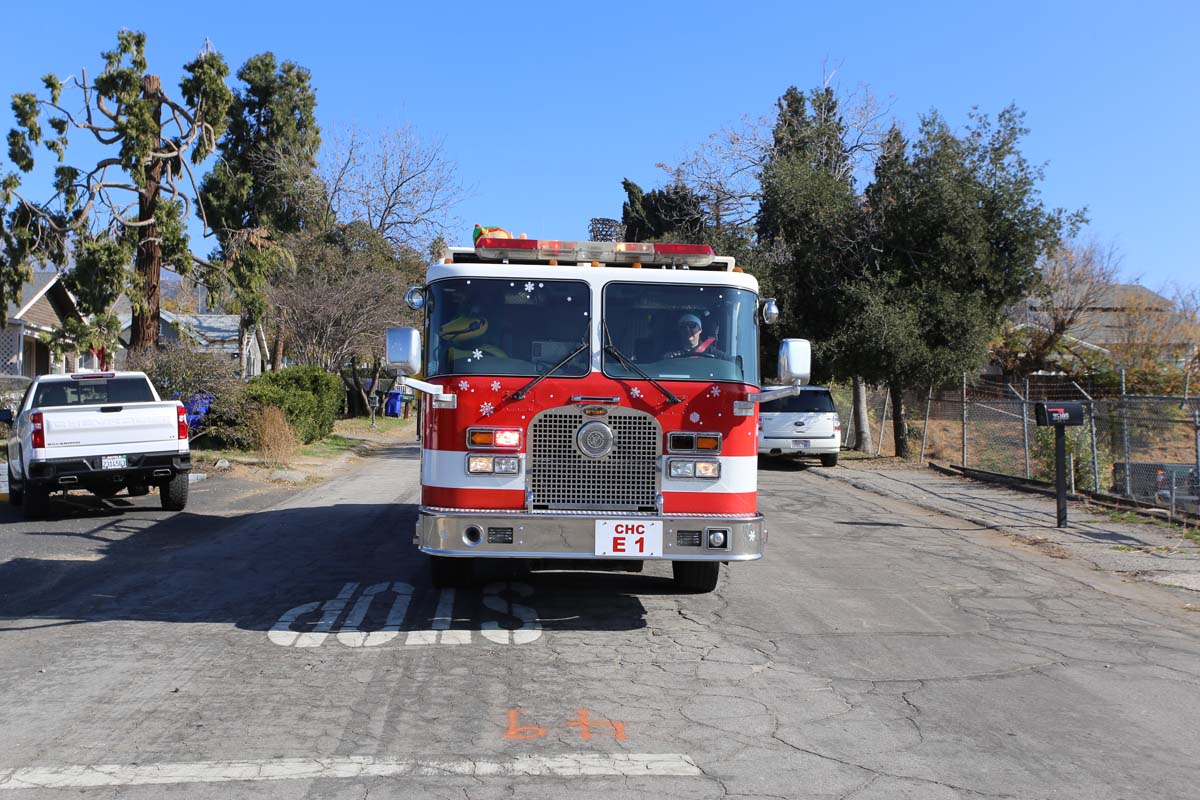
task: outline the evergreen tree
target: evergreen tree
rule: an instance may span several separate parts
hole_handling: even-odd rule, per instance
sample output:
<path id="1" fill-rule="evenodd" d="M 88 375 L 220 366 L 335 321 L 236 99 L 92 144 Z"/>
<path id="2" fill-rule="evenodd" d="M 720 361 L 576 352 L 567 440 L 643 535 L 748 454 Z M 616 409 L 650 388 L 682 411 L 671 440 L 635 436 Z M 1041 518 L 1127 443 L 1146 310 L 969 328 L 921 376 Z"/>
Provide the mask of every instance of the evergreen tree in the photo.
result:
<path id="1" fill-rule="evenodd" d="M 273 53 L 265 52 L 249 58 L 236 74 L 244 86 L 234 89 L 227 130 L 216 147 L 220 157 L 200 185 L 205 211 L 220 243 L 215 257 L 227 265 L 226 281 L 233 291 L 234 303 L 243 315 L 243 327 L 254 331 L 268 314 L 268 285 L 295 264 L 283 239 L 315 224 L 319 228 L 326 225 L 324 191 L 315 175 L 317 154 L 321 140 L 315 116 L 316 102 L 309 71 L 291 62 L 278 63 Z M 277 313 L 270 359 L 273 370 L 281 366 L 283 338 Z M 314 188 L 321 199 L 314 203 L 309 196 Z"/>
<path id="2" fill-rule="evenodd" d="M 52 197 L 38 203 L 22 194 L 18 175 L 10 173 L 0 183 L 0 300 L 15 296 L 36 259 L 62 267 L 74 260 L 68 284 L 78 292 L 83 313 L 96 315 L 93 326 L 68 331 L 85 345 L 114 344 L 116 323 L 107 314 L 112 300 L 125 291 L 134 303 L 131 348 L 156 345 L 159 331 L 160 273 L 164 265 L 187 276 L 196 264 L 183 225 L 194 188 L 190 164 L 199 164 L 211 153 L 222 130 L 231 96 L 225 81 L 228 71 L 223 58 L 208 46 L 185 67 L 177 99 L 167 94 L 158 75 L 147 73 L 144 33 L 122 30 L 113 50 L 103 53 L 104 69 L 90 82 L 85 70 L 67 86 L 52 73 L 43 78 L 45 94 L 24 93 L 13 95 L 12 106 L 18 125 L 8 133 L 9 159 L 25 174 L 35 168 L 34 147 L 42 145 L 57 157 Z M 87 132 L 106 150 L 100 158 L 81 167 L 67 164 L 69 132 Z M 63 99 L 64 90 L 79 91 L 81 103 L 67 105 Z M 54 134 L 47 136 L 43 121 Z"/>
<path id="3" fill-rule="evenodd" d="M 904 390 L 955 381 L 965 372 L 975 371 L 986 362 L 988 343 L 1006 308 L 1027 294 L 1037 281 L 1038 260 L 1059 242 L 1062 231 L 1082 221 L 1082 215 L 1044 208 L 1038 189 L 1043 170 L 1027 163 L 1018 146 L 1025 133 L 1020 112 L 1010 106 L 995 121 L 975 112 L 964 136 L 955 135 L 935 112 L 923 118 L 918 139 L 909 155 L 897 130 L 891 131 L 866 196 L 873 263 L 867 273 L 848 295 L 860 310 L 838 336 L 837 350 L 852 368 L 875 382 L 886 382 L 892 391 L 896 454 L 908 454 Z"/>
<path id="4" fill-rule="evenodd" d="M 625 238 L 629 241 L 659 241 L 670 239 L 687 242 L 700 242 L 705 226 L 705 218 L 699 197 L 681 182 L 676 181 L 664 188 L 645 192 L 635 183 L 625 178 L 622 183 L 627 196 L 622 213 L 622 221 L 625 226 Z"/>

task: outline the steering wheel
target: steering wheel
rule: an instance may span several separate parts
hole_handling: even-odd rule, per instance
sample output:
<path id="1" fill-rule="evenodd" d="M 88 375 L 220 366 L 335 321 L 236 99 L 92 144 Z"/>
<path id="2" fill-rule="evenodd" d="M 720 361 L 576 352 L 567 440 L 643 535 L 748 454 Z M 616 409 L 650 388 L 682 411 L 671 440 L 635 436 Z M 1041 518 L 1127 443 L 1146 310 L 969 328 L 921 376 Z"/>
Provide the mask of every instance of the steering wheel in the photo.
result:
<path id="1" fill-rule="evenodd" d="M 708 352 L 680 351 L 668 355 L 667 359 L 675 359 L 688 357 L 720 358 L 716 354 Z"/>

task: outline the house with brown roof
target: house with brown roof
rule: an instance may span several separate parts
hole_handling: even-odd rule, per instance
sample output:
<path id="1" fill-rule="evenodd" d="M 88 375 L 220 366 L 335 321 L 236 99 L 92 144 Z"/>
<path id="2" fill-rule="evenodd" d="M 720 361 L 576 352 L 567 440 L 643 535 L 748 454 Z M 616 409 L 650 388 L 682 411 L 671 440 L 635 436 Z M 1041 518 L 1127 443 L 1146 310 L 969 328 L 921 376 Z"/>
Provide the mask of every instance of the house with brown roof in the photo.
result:
<path id="1" fill-rule="evenodd" d="M 23 285 L 18 301 L 7 301 L 6 323 L 0 331 L 0 375 L 14 375 L 32 378 L 44 374 L 69 372 L 77 368 L 77 358 L 70 354 L 55 358 L 42 336 L 61 330 L 68 319 L 82 320 L 74 299 L 62 283 L 58 272 L 35 272 L 31 280 Z"/>

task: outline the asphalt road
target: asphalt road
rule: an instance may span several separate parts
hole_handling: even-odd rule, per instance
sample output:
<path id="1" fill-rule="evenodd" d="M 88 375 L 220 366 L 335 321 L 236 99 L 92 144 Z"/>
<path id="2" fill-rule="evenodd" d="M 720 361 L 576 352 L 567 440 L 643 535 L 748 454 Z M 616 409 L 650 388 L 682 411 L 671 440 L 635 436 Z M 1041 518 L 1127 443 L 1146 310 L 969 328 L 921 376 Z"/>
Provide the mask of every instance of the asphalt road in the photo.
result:
<path id="1" fill-rule="evenodd" d="M 795 469 L 761 473 L 770 537 L 767 559 L 726 569 L 714 595 L 675 595 L 662 564 L 638 574 L 554 572 L 490 576 L 477 589 L 435 593 L 412 546 L 418 451 L 400 447 L 364 459 L 322 485 L 224 509 L 212 490 L 182 514 L 166 515 L 139 501 L 120 513 L 86 508 L 37 526 L 0 516 L 0 799 L 73 797 L 552 798 L 628 797 L 1033 798 L 1194 798 L 1200 778 L 1200 614 L 1188 615 L 1166 590 L 1132 583 L 1039 553 L 989 531 Z"/>

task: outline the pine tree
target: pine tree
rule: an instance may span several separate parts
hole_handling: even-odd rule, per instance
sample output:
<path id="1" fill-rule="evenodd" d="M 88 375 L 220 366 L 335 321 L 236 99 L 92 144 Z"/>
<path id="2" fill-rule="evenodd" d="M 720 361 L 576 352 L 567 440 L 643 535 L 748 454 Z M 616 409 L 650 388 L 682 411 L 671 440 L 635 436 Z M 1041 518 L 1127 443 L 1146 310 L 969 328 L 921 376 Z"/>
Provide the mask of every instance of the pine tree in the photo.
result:
<path id="1" fill-rule="evenodd" d="M 52 73 L 43 77 L 44 95 L 25 93 L 13 95 L 12 106 L 18 125 L 8 133 L 9 159 L 24 173 L 34 170 L 34 147 L 41 145 L 57 157 L 52 197 L 39 203 L 23 195 L 18 175 L 10 172 L 0 184 L 0 238 L 5 249 L 0 257 L 0 293 L 13 298 L 36 259 L 62 267 L 74 261 L 68 284 L 80 292 L 82 312 L 96 315 L 93 327 L 71 331 L 77 339 L 93 344 L 115 340 L 114 321 L 106 315 L 112 300 L 125 291 L 134 303 L 130 348 L 156 345 L 159 331 L 160 275 L 164 266 L 187 276 L 200 261 L 193 257 L 183 225 L 195 191 L 192 168 L 211 154 L 223 129 L 231 94 L 224 81 L 229 72 L 221 55 L 206 45 L 197 57 L 185 65 L 177 99 L 167 93 L 158 75 L 148 73 L 143 32 L 121 31 L 115 49 L 102 53 L 104 67 L 92 82 L 84 70 L 68 87 Z M 68 133 L 84 131 L 106 149 L 102 158 L 85 166 L 68 165 Z M 64 103 L 63 90 L 80 93 L 82 103 Z M 43 122 L 54 132 L 47 136 Z"/>

